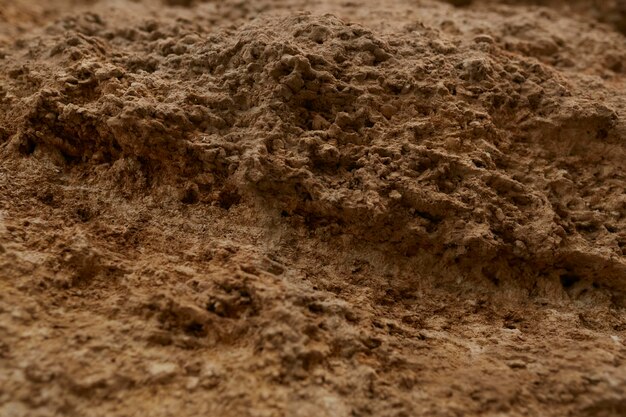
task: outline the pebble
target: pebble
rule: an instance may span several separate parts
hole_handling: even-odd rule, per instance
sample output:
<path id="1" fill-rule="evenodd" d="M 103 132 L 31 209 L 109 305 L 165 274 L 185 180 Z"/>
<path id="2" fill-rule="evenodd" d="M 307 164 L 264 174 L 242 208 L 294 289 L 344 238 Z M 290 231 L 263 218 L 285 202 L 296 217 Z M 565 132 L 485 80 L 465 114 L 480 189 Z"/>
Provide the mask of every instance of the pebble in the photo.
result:
<path id="1" fill-rule="evenodd" d="M 475 36 L 474 39 L 473 39 L 475 43 L 485 43 L 492 44 L 494 43 L 494 39 L 490 36 L 485 34 L 482 34 Z"/>
<path id="2" fill-rule="evenodd" d="M 151 381 L 159 383 L 163 383 L 168 382 L 174 378 L 178 371 L 178 366 L 174 363 L 167 362 L 163 363 L 153 363 L 148 366 L 148 372 Z"/>
<path id="3" fill-rule="evenodd" d="M 525 369 L 527 366 L 525 362 L 520 360 L 510 360 L 512 361 L 508 361 L 507 364 L 511 369 Z"/>
<path id="4" fill-rule="evenodd" d="M 395 106 L 388 104 L 386 104 L 381 107 L 381 112 L 387 119 L 391 119 L 397 112 L 397 108 Z"/>
<path id="5" fill-rule="evenodd" d="M 192 391 L 196 389 L 199 386 L 200 380 L 198 377 L 189 377 L 187 380 L 186 384 L 185 386 L 187 390 Z"/>
<path id="6" fill-rule="evenodd" d="M 389 194 L 389 197 L 394 200 L 398 200 L 402 199 L 402 194 L 396 190 L 392 190 Z"/>

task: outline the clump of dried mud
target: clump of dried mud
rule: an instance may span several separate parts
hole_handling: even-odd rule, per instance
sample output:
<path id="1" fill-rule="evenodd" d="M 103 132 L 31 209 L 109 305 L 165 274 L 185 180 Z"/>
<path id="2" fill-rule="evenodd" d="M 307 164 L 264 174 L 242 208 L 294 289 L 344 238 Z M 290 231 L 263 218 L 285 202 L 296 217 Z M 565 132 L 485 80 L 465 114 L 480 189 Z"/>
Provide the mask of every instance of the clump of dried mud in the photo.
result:
<path id="1" fill-rule="evenodd" d="M 591 10 L 584 2 L 543 2 L 551 8 L 502 2 L 366 1 L 146 1 L 13 3 L 0 0 L 0 373 L 0 415 L 230 415 L 275 416 L 551 415 L 622 416 L 626 411 L 626 89 L 626 39 L 619 31 L 619 0 Z"/>

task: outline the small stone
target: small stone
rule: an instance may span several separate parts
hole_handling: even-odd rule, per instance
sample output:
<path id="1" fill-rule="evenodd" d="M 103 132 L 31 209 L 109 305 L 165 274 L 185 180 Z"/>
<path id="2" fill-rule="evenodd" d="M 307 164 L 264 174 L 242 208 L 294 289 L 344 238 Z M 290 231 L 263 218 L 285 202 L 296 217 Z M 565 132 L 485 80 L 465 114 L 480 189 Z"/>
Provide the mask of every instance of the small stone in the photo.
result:
<path id="1" fill-rule="evenodd" d="M 342 129 L 336 124 L 332 124 L 327 131 L 330 138 L 336 138 L 340 136 L 342 132 Z"/>
<path id="2" fill-rule="evenodd" d="M 343 129 L 349 126 L 353 123 L 353 121 L 348 113 L 344 112 L 338 112 L 336 116 L 335 123 L 338 126 Z"/>
<path id="3" fill-rule="evenodd" d="M 290 88 L 292 92 L 296 93 L 300 91 L 304 86 L 305 85 L 304 81 L 299 73 L 292 73 L 283 80 L 283 84 Z"/>
<path id="4" fill-rule="evenodd" d="M 147 336 L 147 340 L 149 343 L 164 346 L 171 345 L 173 342 L 172 336 L 169 332 L 162 330 L 157 330 L 152 332 Z"/>
<path id="5" fill-rule="evenodd" d="M 157 383 L 165 383 L 171 381 L 176 375 L 178 371 L 178 366 L 174 363 L 167 363 L 154 363 L 150 364 L 147 370 L 151 381 Z"/>
<path id="6" fill-rule="evenodd" d="M 490 36 L 485 34 L 482 34 L 475 36 L 474 39 L 473 39 L 475 43 L 485 43 L 492 44 L 494 43 L 494 39 Z"/>
<path id="7" fill-rule="evenodd" d="M 381 339 L 373 337 L 368 337 L 364 339 L 363 338 L 362 342 L 367 348 L 371 349 L 375 349 L 379 347 L 382 343 Z"/>
<path id="8" fill-rule="evenodd" d="M 276 87 L 276 95 L 286 100 L 290 100 L 293 96 L 293 94 L 291 90 L 287 85 L 282 84 Z M 283 103 L 279 101 L 277 105 L 281 105 Z"/>
<path id="9" fill-rule="evenodd" d="M 189 377 L 187 380 L 186 384 L 185 386 L 187 390 L 192 391 L 196 389 L 199 386 L 200 380 L 198 377 Z"/>
<path id="10" fill-rule="evenodd" d="M 526 81 L 526 77 L 519 73 L 515 73 L 513 76 L 513 81 L 520 84 Z"/>
<path id="11" fill-rule="evenodd" d="M 393 199 L 394 200 L 398 200 L 402 199 L 402 194 L 396 190 L 394 190 L 389 193 L 389 198 Z"/>
<path id="12" fill-rule="evenodd" d="M 526 363 L 521 360 L 510 360 L 512 361 L 508 361 L 507 364 L 511 369 L 524 369 L 527 367 Z"/>
<path id="13" fill-rule="evenodd" d="M 331 144 L 325 144 L 320 147 L 318 153 L 321 158 L 328 163 L 335 163 L 339 162 L 340 158 L 340 152 L 336 147 Z"/>
<path id="14" fill-rule="evenodd" d="M 326 130 L 330 125 L 330 123 L 323 117 L 321 115 L 315 114 L 313 117 L 312 122 L 312 126 L 314 130 Z"/>
<path id="15" fill-rule="evenodd" d="M 222 376 L 220 370 L 213 365 L 208 363 L 203 366 L 200 375 L 200 379 L 199 383 L 203 388 L 208 389 L 212 389 L 218 386 L 222 380 Z"/>
<path id="16" fill-rule="evenodd" d="M 392 119 L 390 118 L 397 113 L 397 109 L 394 105 L 386 104 L 382 106 L 380 110 L 383 115 L 388 119 Z"/>
<path id="17" fill-rule="evenodd" d="M 493 69 L 489 61 L 485 58 L 469 58 L 464 61 L 462 65 L 463 71 L 462 78 L 467 81 L 472 82 L 480 82 L 486 80 L 493 73 Z"/>

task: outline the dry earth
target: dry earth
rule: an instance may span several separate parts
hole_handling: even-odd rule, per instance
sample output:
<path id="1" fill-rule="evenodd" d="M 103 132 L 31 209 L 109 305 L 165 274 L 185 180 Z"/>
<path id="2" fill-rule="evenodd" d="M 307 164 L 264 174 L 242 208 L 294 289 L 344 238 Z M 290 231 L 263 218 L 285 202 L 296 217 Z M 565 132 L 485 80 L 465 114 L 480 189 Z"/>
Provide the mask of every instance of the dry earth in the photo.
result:
<path id="1" fill-rule="evenodd" d="M 0 1 L 0 417 L 43 416 L 579 416 L 626 416 L 626 44 L 623 1 L 534 1 L 328 0 L 194 1 L 190 0 Z"/>

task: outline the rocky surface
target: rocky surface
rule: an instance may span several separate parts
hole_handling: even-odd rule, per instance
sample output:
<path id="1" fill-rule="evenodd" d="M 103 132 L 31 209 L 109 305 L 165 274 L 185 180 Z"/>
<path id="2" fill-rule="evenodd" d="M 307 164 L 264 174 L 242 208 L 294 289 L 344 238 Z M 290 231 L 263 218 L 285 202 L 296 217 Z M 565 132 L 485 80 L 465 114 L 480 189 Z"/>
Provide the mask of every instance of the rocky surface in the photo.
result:
<path id="1" fill-rule="evenodd" d="M 626 40 L 616 19 L 620 1 L 603 3 L 607 9 L 583 7 L 586 2 L 511 5 L 504 2 L 366 1 L 172 1 L 52 2 L 41 6 L 0 1 L 0 379 L 0 414 L 10 416 L 87 415 L 414 416 L 492 415 L 621 416 L 626 412 L 626 84 Z"/>

